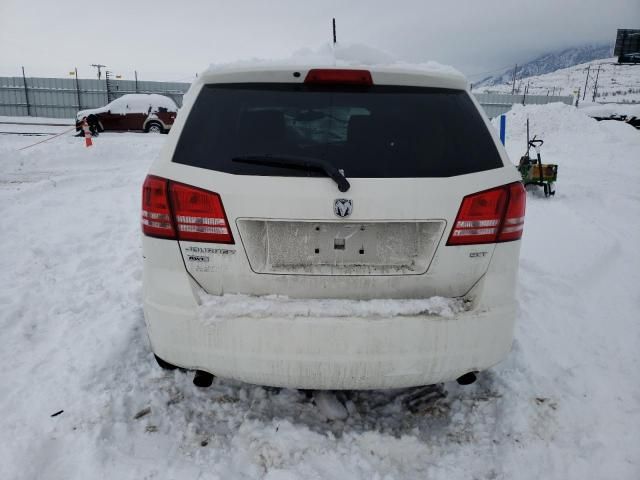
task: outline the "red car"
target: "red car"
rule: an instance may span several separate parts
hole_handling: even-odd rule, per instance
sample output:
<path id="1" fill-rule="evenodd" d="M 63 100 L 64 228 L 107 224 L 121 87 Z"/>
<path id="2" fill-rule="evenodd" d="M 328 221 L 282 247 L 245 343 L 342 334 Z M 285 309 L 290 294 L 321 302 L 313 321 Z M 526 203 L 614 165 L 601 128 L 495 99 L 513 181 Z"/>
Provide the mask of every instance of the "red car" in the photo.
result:
<path id="1" fill-rule="evenodd" d="M 127 94 L 114 100 L 105 106 L 93 109 L 82 110 L 77 113 L 76 120 L 76 130 L 81 132 L 83 121 L 86 117 L 95 126 L 96 131 L 139 131 L 159 133 L 168 133 L 176 117 L 178 108 L 174 101 L 168 97 L 157 94 Z"/>

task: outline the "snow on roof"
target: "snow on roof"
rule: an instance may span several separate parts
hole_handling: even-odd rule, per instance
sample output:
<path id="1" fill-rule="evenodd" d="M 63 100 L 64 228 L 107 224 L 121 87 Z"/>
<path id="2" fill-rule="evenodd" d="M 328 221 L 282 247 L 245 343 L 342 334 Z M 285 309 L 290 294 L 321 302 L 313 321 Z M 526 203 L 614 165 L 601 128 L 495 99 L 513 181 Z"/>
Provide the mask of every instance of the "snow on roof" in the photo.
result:
<path id="1" fill-rule="evenodd" d="M 121 114 L 130 113 L 148 113 L 151 107 L 151 112 L 157 112 L 159 108 L 165 108 L 171 112 L 177 112 L 178 108 L 174 101 L 170 98 L 159 94 L 126 94 L 115 99 L 108 104 L 100 107 L 88 109 L 84 109 L 77 112 L 76 119 L 79 120 L 88 115 L 101 113 L 109 110 L 113 113 Z"/>
<path id="2" fill-rule="evenodd" d="M 146 112 L 150 106 L 155 107 L 164 107 L 171 111 L 176 111 L 177 107 L 175 103 L 171 98 L 157 94 L 126 94 L 113 101 L 116 102 L 126 102 L 130 110 L 135 110 L 139 109 Z"/>
<path id="3" fill-rule="evenodd" d="M 270 70 L 286 67 L 306 67 L 310 68 L 327 67 L 354 67 L 367 68 L 373 71 L 394 71 L 419 73 L 442 77 L 447 77 L 454 81 L 466 83 L 466 79 L 462 73 L 450 66 L 431 61 L 422 63 L 411 63 L 398 61 L 390 54 L 368 46 L 359 44 L 349 44 L 345 45 L 338 43 L 334 45 L 326 44 L 317 50 L 307 49 L 298 50 L 289 57 L 280 59 L 264 59 L 254 58 L 223 64 L 212 64 L 198 78 L 207 77 L 221 73 L 245 71 Z"/>
<path id="4" fill-rule="evenodd" d="M 226 81 L 237 81 L 233 74 L 257 74 L 279 72 L 287 70 L 307 70 L 313 68 L 363 68 L 372 71 L 375 81 L 381 80 L 375 76 L 379 73 L 391 80 L 394 84 L 398 77 L 393 74 L 404 74 L 412 78 L 406 85 L 415 85 L 418 78 L 422 81 L 418 84 L 446 88 L 466 89 L 469 84 L 465 76 L 455 68 L 432 61 L 421 63 L 411 63 L 398 61 L 391 55 L 375 48 L 360 44 L 326 43 L 317 50 L 303 49 L 294 52 L 289 58 L 272 59 L 251 58 L 223 64 L 212 64 L 197 77 L 183 97 L 183 104 L 188 104 L 192 100 L 192 95 L 199 90 L 199 85 L 217 80 L 222 75 L 227 76 Z M 270 74 L 269 81 L 283 81 Z"/>

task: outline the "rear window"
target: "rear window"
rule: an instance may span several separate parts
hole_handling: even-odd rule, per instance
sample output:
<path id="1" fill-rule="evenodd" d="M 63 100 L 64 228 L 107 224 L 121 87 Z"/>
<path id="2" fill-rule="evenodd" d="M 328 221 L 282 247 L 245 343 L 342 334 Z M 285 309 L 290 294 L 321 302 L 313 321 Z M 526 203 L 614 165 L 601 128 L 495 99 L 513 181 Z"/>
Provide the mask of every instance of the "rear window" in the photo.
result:
<path id="1" fill-rule="evenodd" d="M 343 171 L 346 178 L 425 177 L 446 177 L 471 173 L 502 167 L 502 162 L 488 129 L 466 91 L 448 89 L 378 85 L 368 87 L 307 85 L 303 84 L 253 84 L 212 84 L 204 86 L 189 115 L 174 153 L 173 162 L 234 174 L 282 176 L 320 176 L 325 174 L 316 170 L 234 162 L 232 158 L 250 155 L 280 155 L 319 158 L 327 161 Z"/>

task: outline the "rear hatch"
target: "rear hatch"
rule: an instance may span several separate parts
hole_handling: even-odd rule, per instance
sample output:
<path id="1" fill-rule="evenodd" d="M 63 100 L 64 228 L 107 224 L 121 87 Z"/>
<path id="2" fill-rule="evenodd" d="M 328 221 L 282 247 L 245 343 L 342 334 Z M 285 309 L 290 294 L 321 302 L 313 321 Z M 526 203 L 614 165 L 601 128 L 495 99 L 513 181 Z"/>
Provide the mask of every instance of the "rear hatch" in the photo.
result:
<path id="1" fill-rule="evenodd" d="M 180 245 L 188 272 L 209 293 L 281 294 L 295 297 L 418 298 L 436 295 L 463 296 L 486 272 L 494 246 L 491 241 L 473 245 L 445 245 L 464 196 L 513 181 L 514 173 L 506 169 L 486 124 L 466 90 L 458 89 L 376 84 L 366 79 L 363 83 L 317 79 L 312 82 L 211 83 L 203 85 L 183 126 L 166 177 L 217 194 L 219 214 L 204 222 L 189 220 L 186 229 L 229 233 L 228 237 L 181 238 Z M 338 170 L 350 184 L 347 191 L 332 170 Z"/>

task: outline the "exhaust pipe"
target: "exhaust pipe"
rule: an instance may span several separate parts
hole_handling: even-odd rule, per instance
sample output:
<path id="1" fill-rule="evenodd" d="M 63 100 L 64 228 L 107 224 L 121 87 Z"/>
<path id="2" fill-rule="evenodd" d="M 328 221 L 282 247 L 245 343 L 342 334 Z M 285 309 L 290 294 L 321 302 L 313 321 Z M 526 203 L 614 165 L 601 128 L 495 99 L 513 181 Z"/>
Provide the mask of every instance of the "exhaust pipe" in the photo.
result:
<path id="1" fill-rule="evenodd" d="M 198 387 L 203 388 L 210 387 L 212 384 L 214 376 L 211 373 L 200 370 L 196 370 L 193 381 L 193 384 Z"/>
<path id="2" fill-rule="evenodd" d="M 469 385 L 475 382 L 477 378 L 476 373 L 477 372 L 469 372 L 457 378 L 456 382 L 460 385 Z"/>

